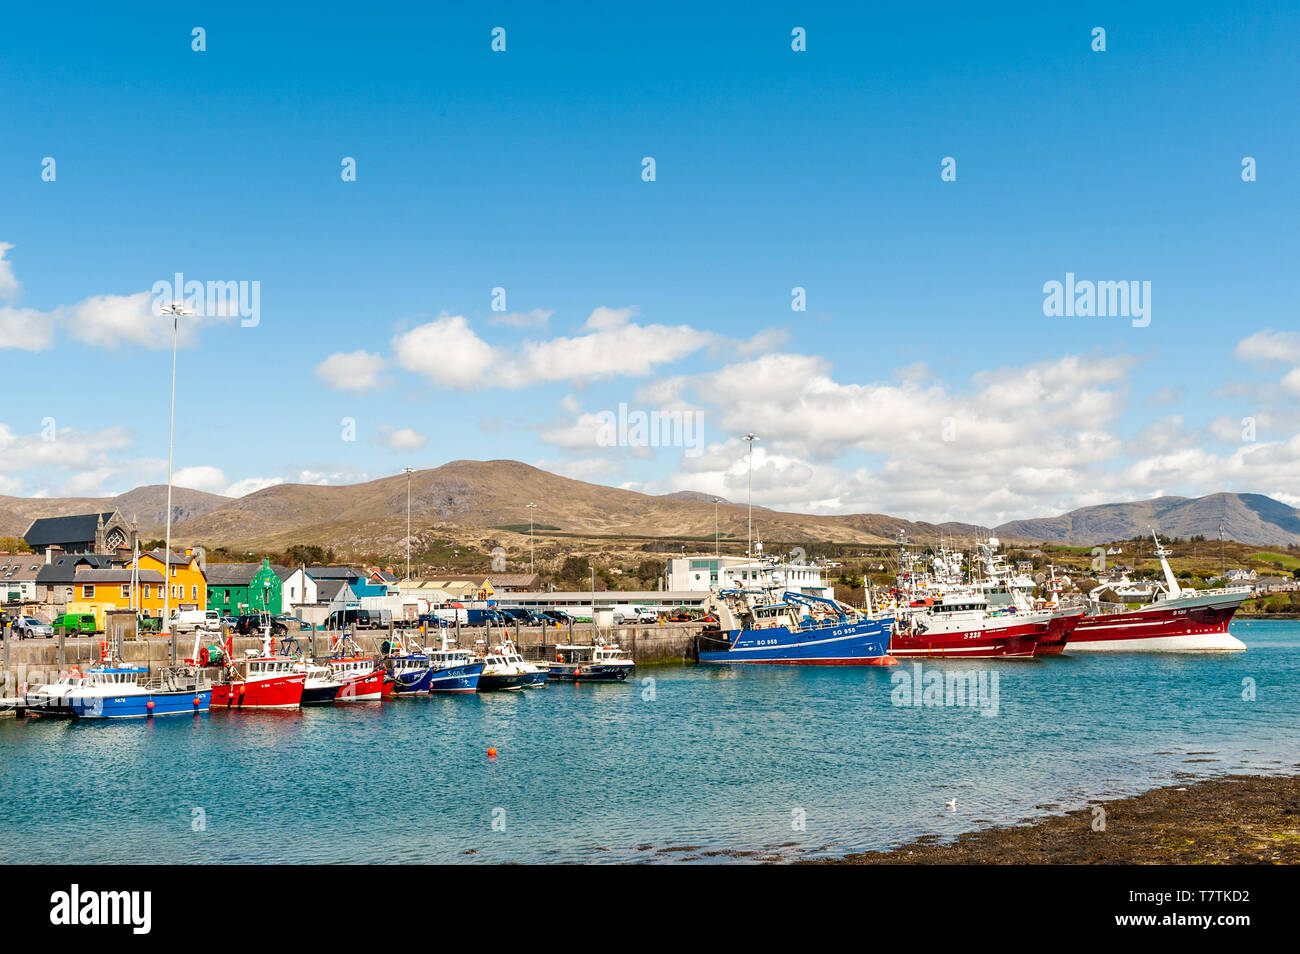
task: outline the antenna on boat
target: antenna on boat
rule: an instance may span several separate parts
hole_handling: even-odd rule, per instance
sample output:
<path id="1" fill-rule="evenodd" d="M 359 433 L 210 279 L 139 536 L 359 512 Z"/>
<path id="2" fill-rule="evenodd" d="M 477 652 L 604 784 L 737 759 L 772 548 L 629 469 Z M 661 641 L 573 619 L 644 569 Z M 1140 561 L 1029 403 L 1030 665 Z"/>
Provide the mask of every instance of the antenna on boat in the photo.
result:
<path id="1" fill-rule="evenodd" d="M 1155 544 L 1155 554 L 1160 561 L 1165 578 L 1169 597 L 1176 598 L 1180 595 L 1181 589 L 1166 558 L 1172 553 L 1162 546 L 1153 527 L 1149 527 Z"/>

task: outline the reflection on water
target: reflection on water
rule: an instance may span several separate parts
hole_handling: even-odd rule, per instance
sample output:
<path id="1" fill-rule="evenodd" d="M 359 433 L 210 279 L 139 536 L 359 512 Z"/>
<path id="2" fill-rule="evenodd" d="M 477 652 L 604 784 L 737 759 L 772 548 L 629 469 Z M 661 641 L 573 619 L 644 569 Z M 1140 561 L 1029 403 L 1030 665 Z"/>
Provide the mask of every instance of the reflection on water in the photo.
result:
<path id="1" fill-rule="evenodd" d="M 289 712 L 233 712 L 131 723 L 0 722 L 0 862 L 339 862 L 764 860 L 802 853 L 839 853 L 1076 808 L 1090 798 L 1127 794 L 1173 779 L 1236 771 L 1292 771 L 1300 757 L 1300 623 L 1271 621 L 1234 624 L 1233 631 L 1252 648 L 1245 654 L 1080 656 L 1030 661 L 923 663 L 946 673 L 985 667 L 998 674 L 999 702 L 995 718 L 970 708 L 891 705 L 892 669 L 643 667 L 635 684 L 555 685 L 536 691 L 411 699 Z M 1255 701 L 1243 699 L 1245 679 L 1254 679 Z"/>

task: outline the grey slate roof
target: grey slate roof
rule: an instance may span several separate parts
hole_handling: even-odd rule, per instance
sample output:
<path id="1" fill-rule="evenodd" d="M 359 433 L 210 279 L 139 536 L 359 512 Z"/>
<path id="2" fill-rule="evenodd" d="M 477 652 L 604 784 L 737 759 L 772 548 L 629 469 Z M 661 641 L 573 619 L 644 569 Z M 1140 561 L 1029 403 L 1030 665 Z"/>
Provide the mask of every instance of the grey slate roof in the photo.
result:
<path id="1" fill-rule="evenodd" d="M 82 567 L 77 570 L 73 582 L 78 585 L 85 583 L 95 584 L 102 583 L 130 583 L 132 578 L 132 571 L 130 567 L 94 568 Z M 164 583 L 163 573 L 155 570 L 142 569 L 137 572 L 140 583 Z"/>
<path id="2" fill-rule="evenodd" d="M 354 568 L 342 566 L 316 566 L 307 568 L 308 574 L 314 579 L 319 581 L 330 580 L 349 580 L 362 578 L 365 574 Z"/>
<path id="3" fill-rule="evenodd" d="M 60 555 L 50 563 L 42 565 L 36 576 L 36 583 L 41 584 L 73 583 L 78 567 L 103 568 L 112 567 L 114 563 L 109 555 L 80 554 Z"/>
<path id="4" fill-rule="evenodd" d="M 38 518 L 32 522 L 23 536 L 29 545 L 42 547 L 55 544 L 94 542 L 100 518 L 106 523 L 114 516 L 114 512 L 106 512 L 67 516 Z"/>
<path id="5" fill-rule="evenodd" d="M 213 563 L 206 566 L 206 581 L 209 586 L 248 586 L 261 568 L 262 563 Z"/>
<path id="6" fill-rule="evenodd" d="M 0 579 L 12 581 L 35 580 L 44 561 L 42 556 L 28 553 L 0 556 Z"/>

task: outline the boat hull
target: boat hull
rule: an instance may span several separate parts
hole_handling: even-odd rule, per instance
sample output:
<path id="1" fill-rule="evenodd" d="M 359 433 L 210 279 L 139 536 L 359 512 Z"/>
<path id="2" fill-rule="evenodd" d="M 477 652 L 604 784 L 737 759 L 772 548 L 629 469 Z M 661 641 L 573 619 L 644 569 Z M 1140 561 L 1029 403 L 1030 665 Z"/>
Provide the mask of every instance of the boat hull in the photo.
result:
<path id="1" fill-rule="evenodd" d="M 430 666 L 419 670 L 404 670 L 393 675 L 393 692 L 398 695 L 406 695 L 425 694 L 429 693 L 434 673 L 434 669 Z"/>
<path id="2" fill-rule="evenodd" d="M 300 704 L 304 706 L 315 705 L 333 705 L 340 687 L 336 685 L 320 685 L 318 686 L 305 686 L 303 692 Z"/>
<path id="3" fill-rule="evenodd" d="M 937 633 L 931 632 L 916 634 L 896 633 L 890 644 L 890 655 L 900 658 L 920 657 L 983 658 L 1028 658 L 1034 656 L 1040 641 L 1049 631 L 1050 621 L 1044 620 L 985 629 Z"/>
<path id="4" fill-rule="evenodd" d="M 557 662 L 549 664 L 549 676 L 552 681 L 583 682 L 624 682 L 634 670 L 634 665 L 630 663 L 619 664 L 615 663 L 607 663 L 576 665 L 568 663 Z"/>
<path id="5" fill-rule="evenodd" d="M 1218 597 L 1195 597 L 1187 600 L 1175 599 L 1134 610 L 1084 617 L 1074 630 L 1069 645 L 1070 652 L 1158 651 L 1167 652 L 1244 651 L 1247 647 L 1228 632 L 1230 621 L 1246 595 L 1237 594 Z"/>
<path id="6" fill-rule="evenodd" d="M 177 715 L 190 715 L 210 711 L 212 691 L 206 690 L 168 691 L 117 696 L 102 695 L 80 695 L 69 699 L 69 707 L 73 715 L 80 719 L 154 718 Z"/>
<path id="7" fill-rule="evenodd" d="M 388 678 L 385 670 L 378 670 L 366 675 L 344 680 L 335 698 L 335 702 L 342 703 L 377 702 L 391 695 L 393 684 Z"/>
<path id="8" fill-rule="evenodd" d="M 722 635 L 723 640 L 730 640 L 730 648 L 721 651 L 699 650 L 698 657 L 700 664 L 832 665 L 893 665 L 897 662 L 889 654 L 891 629 L 894 621 L 892 616 L 813 628 L 793 630 L 785 626 L 735 631 Z"/>
<path id="9" fill-rule="evenodd" d="M 515 691 L 524 689 L 525 674 L 519 673 L 492 673 L 484 671 L 479 677 L 477 684 L 477 691 L 481 692 L 496 691 Z"/>
<path id="10" fill-rule="evenodd" d="M 249 682 L 241 681 L 214 686 L 212 690 L 212 709 L 291 709 L 300 707 L 306 677 L 302 673 Z"/>
<path id="11" fill-rule="evenodd" d="M 1065 650 L 1066 646 L 1084 615 L 1082 610 L 1075 611 L 1062 611 L 1053 616 L 1047 635 L 1040 639 L 1036 651 L 1036 656 L 1060 655 Z"/>
<path id="12" fill-rule="evenodd" d="M 484 663 L 472 663 L 463 665 L 432 670 L 429 688 L 430 693 L 472 693 L 478 690 L 479 681 L 484 667 Z"/>

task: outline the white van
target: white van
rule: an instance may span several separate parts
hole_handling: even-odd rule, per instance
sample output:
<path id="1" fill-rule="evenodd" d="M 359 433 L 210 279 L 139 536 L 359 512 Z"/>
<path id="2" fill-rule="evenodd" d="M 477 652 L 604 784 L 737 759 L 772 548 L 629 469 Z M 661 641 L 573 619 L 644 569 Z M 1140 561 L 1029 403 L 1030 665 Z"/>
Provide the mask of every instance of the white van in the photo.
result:
<path id="1" fill-rule="evenodd" d="M 170 621 L 170 627 L 173 632 L 191 632 L 197 629 L 216 631 L 220 630 L 220 613 L 215 610 L 187 610 L 174 613 Z"/>

